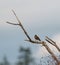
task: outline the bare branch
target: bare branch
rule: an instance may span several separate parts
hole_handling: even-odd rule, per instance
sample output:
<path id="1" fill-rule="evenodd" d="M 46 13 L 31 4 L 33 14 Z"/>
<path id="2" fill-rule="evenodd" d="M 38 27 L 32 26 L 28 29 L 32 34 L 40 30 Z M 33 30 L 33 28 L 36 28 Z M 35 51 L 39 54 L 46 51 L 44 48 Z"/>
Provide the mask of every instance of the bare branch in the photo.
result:
<path id="1" fill-rule="evenodd" d="M 52 44 L 52 42 L 46 39 L 45 38 L 46 41 L 53 45 L 55 44 Z"/>
<path id="2" fill-rule="evenodd" d="M 6 22 L 9 24 L 16 25 L 20 25 L 18 24 L 12 23 L 10 22 Z"/>
<path id="3" fill-rule="evenodd" d="M 54 59 L 55 60 L 56 60 L 58 64 L 59 62 L 59 60 L 58 59 L 49 47 L 46 43 L 47 42 L 42 41 L 42 44 L 51 55 Z"/>
<path id="4" fill-rule="evenodd" d="M 16 18 L 19 24 L 21 25 L 21 23 L 16 14 L 13 9 L 12 11 Z"/>
<path id="5" fill-rule="evenodd" d="M 53 40 L 46 36 L 46 39 L 45 40 L 57 48 L 57 49 L 60 53 L 60 49 L 57 45 L 56 42 L 53 41 Z"/>
<path id="6" fill-rule="evenodd" d="M 19 24 L 18 24 L 7 22 L 9 24 L 15 25 L 19 25 L 22 29 L 29 40 L 31 41 L 31 38 L 30 37 L 24 28 L 17 16 L 15 12 L 14 11 L 13 9 L 12 11 L 14 14 Z"/>
<path id="7" fill-rule="evenodd" d="M 56 44 L 54 41 L 47 36 L 46 37 L 46 38 L 55 44 Z"/>
<path id="8" fill-rule="evenodd" d="M 32 41 L 28 40 L 24 40 L 35 44 L 42 44 L 42 41 L 38 41 L 30 40 Z"/>

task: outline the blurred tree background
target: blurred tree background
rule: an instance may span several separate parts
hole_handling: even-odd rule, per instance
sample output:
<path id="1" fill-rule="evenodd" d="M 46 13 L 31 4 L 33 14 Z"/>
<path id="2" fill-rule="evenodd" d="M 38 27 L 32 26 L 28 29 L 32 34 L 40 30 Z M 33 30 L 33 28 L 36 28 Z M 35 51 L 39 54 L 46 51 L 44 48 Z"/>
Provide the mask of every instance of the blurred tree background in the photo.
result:
<path id="1" fill-rule="evenodd" d="M 33 58 L 32 53 L 30 48 L 28 48 L 20 47 L 19 50 L 19 56 L 16 57 L 18 57 L 18 61 L 15 62 L 14 65 L 35 65 L 36 63 L 35 62 L 35 58 Z M 0 65 L 11 65 L 13 64 L 9 62 L 6 55 L 5 54 L 1 63 L 0 61 Z"/>
<path id="2" fill-rule="evenodd" d="M 20 47 L 18 51 L 19 51 L 19 55 L 17 56 L 17 61 L 13 64 L 8 61 L 8 59 L 6 55 L 3 56 L 3 61 L 2 62 L 0 62 L 0 65 L 57 65 L 55 60 L 51 57 L 51 55 L 48 55 L 48 56 L 42 57 L 40 58 L 40 62 L 39 63 L 35 61 L 37 61 L 36 58 L 35 58 L 32 56 L 32 52 L 31 49 L 29 47 L 26 47 L 26 48 L 25 47 Z M 60 57 L 60 56 L 59 56 Z M 60 58 L 59 58 L 60 59 Z"/>
<path id="3" fill-rule="evenodd" d="M 10 62 L 8 60 L 6 55 L 4 55 L 3 60 L 4 61 L 0 62 L 0 65 L 10 65 Z"/>
<path id="4" fill-rule="evenodd" d="M 18 60 L 17 65 L 33 65 L 34 63 L 34 57 L 33 59 L 32 54 L 30 48 L 28 48 L 20 47 L 19 52 L 20 53 L 18 57 Z"/>

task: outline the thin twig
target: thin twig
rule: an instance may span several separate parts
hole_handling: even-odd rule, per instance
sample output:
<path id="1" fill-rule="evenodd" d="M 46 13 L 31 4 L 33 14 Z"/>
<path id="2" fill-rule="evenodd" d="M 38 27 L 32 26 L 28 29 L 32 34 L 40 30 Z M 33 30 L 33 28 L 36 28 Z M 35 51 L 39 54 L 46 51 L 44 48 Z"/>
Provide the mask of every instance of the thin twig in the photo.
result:
<path id="1" fill-rule="evenodd" d="M 16 25 L 20 25 L 19 24 L 11 23 L 7 21 L 8 24 Z"/>
<path id="2" fill-rule="evenodd" d="M 45 38 L 46 41 L 53 45 L 55 44 L 52 44 L 52 42 L 46 39 Z"/>
<path id="3" fill-rule="evenodd" d="M 57 49 L 60 53 L 60 49 L 57 45 L 56 42 L 53 41 L 53 40 L 46 36 L 46 39 L 45 40 L 57 48 Z"/>
<path id="4" fill-rule="evenodd" d="M 55 44 L 56 44 L 54 41 L 47 36 L 46 37 L 46 38 Z"/>

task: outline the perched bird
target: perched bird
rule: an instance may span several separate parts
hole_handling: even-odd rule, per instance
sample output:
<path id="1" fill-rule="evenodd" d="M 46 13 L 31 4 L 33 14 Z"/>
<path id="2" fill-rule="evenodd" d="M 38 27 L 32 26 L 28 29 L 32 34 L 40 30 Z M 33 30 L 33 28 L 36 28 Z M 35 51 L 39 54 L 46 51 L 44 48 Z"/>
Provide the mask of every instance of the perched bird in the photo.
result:
<path id="1" fill-rule="evenodd" d="M 41 39 L 36 35 L 33 37 L 37 40 L 41 41 Z"/>

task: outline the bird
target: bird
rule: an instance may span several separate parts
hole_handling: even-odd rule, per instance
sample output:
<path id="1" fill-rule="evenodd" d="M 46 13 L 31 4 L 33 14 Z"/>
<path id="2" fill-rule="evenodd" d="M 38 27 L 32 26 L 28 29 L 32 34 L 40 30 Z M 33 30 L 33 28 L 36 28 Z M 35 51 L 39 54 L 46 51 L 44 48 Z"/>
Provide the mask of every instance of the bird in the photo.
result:
<path id="1" fill-rule="evenodd" d="M 33 37 L 37 40 L 41 41 L 41 39 L 36 35 Z"/>

